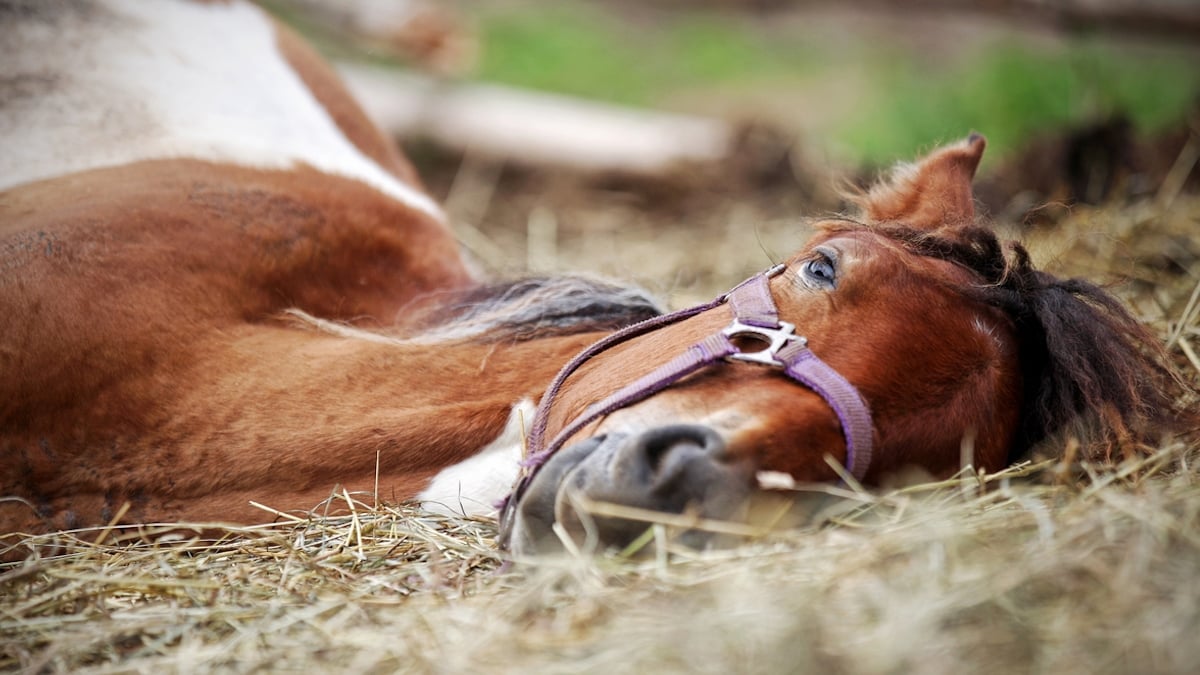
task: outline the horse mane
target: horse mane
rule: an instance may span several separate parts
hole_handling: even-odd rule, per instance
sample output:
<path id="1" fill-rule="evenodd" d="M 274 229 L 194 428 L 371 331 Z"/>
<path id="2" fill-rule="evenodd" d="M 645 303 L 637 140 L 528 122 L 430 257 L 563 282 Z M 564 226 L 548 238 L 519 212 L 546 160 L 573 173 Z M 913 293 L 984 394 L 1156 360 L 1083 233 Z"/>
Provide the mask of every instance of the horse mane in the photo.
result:
<path id="1" fill-rule="evenodd" d="M 957 289 L 966 296 L 1004 311 L 1015 326 L 1023 387 L 1021 421 L 1009 458 L 1014 461 L 1027 455 L 1037 444 L 1066 430 L 1085 436 L 1089 430 L 1099 437 L 1087 438 L 1083 450 L 1090 459 L 1109 459 L 1115 452 L 1128 456 L 1170 434 L 1195 435 L 1200 429 L 1200 413 L 1196 412 L 1197 388 L 1178 373 L 1161 341 L 1104 288 L 1080 278 L 1063 279 L 1034 268 L 1028 251 L 1017 241 L 1002 244 L 992 230 L 976 225 L 955 229 L 949 236 L 894 224 L 870 225 L 841 221 L 830 229 L 867 229 L 888 237 L 913 253 L 950 262 L 975 273 L 983 283 Z"/>
<path id="2" fill-rule="evenodd" d="M 387 344 L 432 344 L 459 341 L 472 341 L 486 343 L 519 341 L 590 332 L 610 332 L 663 313 L 663 307 L 643 289 L 578 275 L 537 277 L 486 284 L 459 291 L 440 293 L 422 298 L 427 306 L 406 317 L 406 324 L 421 327 L 415 334 L 397 335 L 394 330 L 360 328 L 347 323 L 323 319 L 298 309 L 286 310 L 283 317 L 305 327 L 342 337 Z"/>
<path id="3" fill-rule="evenodd" d="M 431 341 L 463 340 L 468 339 L 483 342 L 521 341 L 588 332 L 610 332 L 663 313 L 664 308 L 643 289 L 579 275 L 536 277 L 487 284 L 451 294 L 437 303 L 436 320 L 415 339 Z"/>

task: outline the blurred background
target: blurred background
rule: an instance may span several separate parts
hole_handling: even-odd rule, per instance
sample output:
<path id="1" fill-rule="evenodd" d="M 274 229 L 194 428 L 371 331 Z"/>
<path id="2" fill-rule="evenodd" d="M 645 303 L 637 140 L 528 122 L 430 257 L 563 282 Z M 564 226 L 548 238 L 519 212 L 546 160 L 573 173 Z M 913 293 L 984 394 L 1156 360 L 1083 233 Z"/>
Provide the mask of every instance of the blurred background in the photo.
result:
<path id="1" fill-rule="evenodd" d="M 1055 271 L 1130 282 L 1130 297 L 1151 316 L 1176 312 L 1200 278 L 1200 141 L 1200 0 L 912 0 L 908 2 L 785 0 L 532 0 L 433 2 L 412 0 L 270 0 L 266 6 L 332 57 L 370 114 L 399 139 L 434 195 L 445 204 L 460 238 L 484 269 L 500 274 L 585 271 L 638 280 L 676 305 L 701 300 L 796 248 L 807 235 L 807 217 L 846 209 L 838 188 L 871 183 L 888 166 L 979 130 L 990 140 L 976 187 L 981 206 L 1008 234 L 1033 239 L 1037 260 Z"/>

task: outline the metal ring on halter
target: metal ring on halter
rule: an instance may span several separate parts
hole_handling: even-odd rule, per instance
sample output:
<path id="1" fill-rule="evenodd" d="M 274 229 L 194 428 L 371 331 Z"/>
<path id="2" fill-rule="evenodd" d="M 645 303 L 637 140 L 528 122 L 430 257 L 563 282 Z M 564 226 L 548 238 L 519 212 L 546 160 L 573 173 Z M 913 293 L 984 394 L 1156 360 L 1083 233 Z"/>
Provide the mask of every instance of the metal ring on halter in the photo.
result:
<path id="1" fill-rule="evenodd" d="M 743 323 L 735 317 L 731 324 L 720 332 L 729 339 L 749 336 L 768 343 L 764 349 L 754 352 L 739 351 L 724 358 L 730 361 L 742 361 L 783 368 L 785 364 L 777 358 L 778 351 L 791 341 L 796 341 L 803 346 L 807 346 L 807 338 L 795 334 L 795 325 L 782 320 L 778 322 L 778 328 L 772 329 Z"/>

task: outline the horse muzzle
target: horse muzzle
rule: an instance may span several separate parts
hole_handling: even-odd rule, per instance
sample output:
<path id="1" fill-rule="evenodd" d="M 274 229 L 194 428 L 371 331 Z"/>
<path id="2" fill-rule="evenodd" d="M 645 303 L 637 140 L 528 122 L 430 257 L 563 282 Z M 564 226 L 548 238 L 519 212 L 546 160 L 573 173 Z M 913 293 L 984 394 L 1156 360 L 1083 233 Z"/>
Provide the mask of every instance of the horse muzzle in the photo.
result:
<path id="1" fill-rule="evenodd" d="M 589 438 L 561 450 L 544 465 L 516 506 L 509 532 L 504 533 L 514 554 L 526 554 L 561 550 L 563 536 L 570 537 L 579 548 L 624 547 L 648 529 L 646 521 L 614 512 L 688 513 L 705 519 L 727 519 L 734 515 L 755 489 L 755 473 L 752 461 L 730 455 L 722 438 L 712 428 L 696 425 L 670 425 L 630 434 L 612 433 Z M 703 546 L 708 536 L 696 530 L 682 535 L 689 546 Z"/>

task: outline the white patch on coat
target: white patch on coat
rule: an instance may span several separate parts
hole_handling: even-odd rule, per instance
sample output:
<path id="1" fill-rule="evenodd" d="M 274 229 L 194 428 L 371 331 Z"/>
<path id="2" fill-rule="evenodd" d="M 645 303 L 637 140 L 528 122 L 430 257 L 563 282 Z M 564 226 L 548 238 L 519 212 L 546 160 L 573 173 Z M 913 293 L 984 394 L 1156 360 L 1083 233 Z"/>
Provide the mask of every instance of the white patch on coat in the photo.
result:
<path id="1" fill-rule="evenodd" d="M 536 408 L 529 399 L 524 399 L 513 406 L 505 427 L 498 437 L 467 460 L 443 469 L 431 481 L 428 487 L 416 497 L 423 507 L 431 512 L 455 515 L 488 516 L 496 514 L 495 504 L 509 493 L 515 482 L 523 454 L 524 442 Z"/>
<path id="2" fill-rule="evenodd" d="M 187 158 L 272 170 L 284 170 L 306 165 L 326 173 L 358 180 L 413 208 L 440 219 L 441 211 L 427 195 L 395 178 L 354 146 L 279 52 L 273 23 L 259 8 L 245 3 L 206 3 L 135 0 L 107 0 L 93 4 L 36 1 L 24 12 L 12 12 L 0 31 L 0 171 L 0 189 L 92 169 L 125 165 L 144 160 Z"/>
<path id="3" fill-rule="evenodd" d="M 797 483 L 791 475 L 783 472 L 762 470 L 756 472 L 756 480 L 759 488 L 765 490 L 793 490 L 797 488 Z"/>

